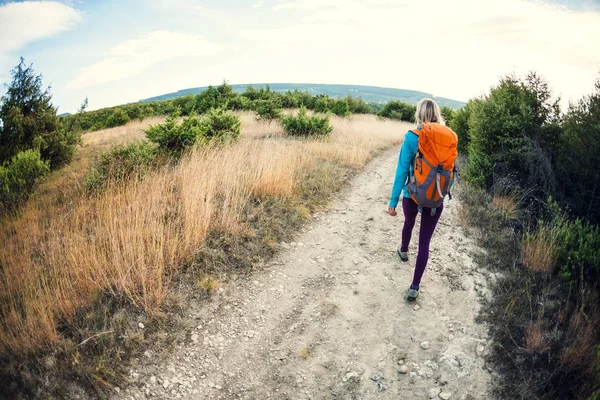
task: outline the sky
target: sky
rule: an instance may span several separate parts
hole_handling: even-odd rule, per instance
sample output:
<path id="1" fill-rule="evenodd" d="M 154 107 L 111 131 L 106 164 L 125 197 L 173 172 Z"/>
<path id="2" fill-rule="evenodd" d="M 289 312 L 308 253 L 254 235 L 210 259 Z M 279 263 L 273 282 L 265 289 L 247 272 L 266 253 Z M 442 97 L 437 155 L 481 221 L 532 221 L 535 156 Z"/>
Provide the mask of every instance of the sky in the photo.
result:
<path id="1" fill-rule="evenodd" d="M 600 0 L 526 0 L 248 0 L 124 0 L 0 1 L 0 82 L 10 82 L 10 70 L 18 64 L 21 56 L 42 76 L 45 85 L 50 85 L 54 104 L 62 112 L 74 112 L 87 96 L 90 110 L 129 102 L 186 88 L 220 84 L 224 79 L 233 84 L 262 83 L 312 83 L 368 85 L 417 90 L 462 101 L 485 94 L 502 76 L 513 73 L 520 77 L 533 70 L 545 77 L 556 95 L 561 97 L 563 106 L 591 92 L 596 79 L 600 78 Z"/>

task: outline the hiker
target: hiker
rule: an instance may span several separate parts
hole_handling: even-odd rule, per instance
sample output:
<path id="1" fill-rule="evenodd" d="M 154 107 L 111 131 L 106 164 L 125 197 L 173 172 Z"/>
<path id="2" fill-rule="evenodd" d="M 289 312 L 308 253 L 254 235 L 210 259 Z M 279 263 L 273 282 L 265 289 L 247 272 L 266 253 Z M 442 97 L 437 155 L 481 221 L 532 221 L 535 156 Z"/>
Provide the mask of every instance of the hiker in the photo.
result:
<path id="1" fill-rule="evenodd" d="M 453 183 L 455 170 L 454 163 L 457 156 L 457 135 L 449 128 L 445 126 L 438 103 L 430 99 L 423 99 L 417 104 L 415 116 L 418 128 L 406 132 L 400 153 L 388 211 L 389 216 L 397 216 L 396 208 L 402 193 L 402 208 L 405 220 L 402 231 L 401 246 L 396 250 L 403 263 L 408 261 L 408 251 L 412 233 L 418 212 L 422 214 L 418 245 L 418 251 L 412 283 L 407 291 L 406 299 L 413 302 L 419 294 L 420 283 L 428 261 L 430 244 L 435 229 L 443 211 L 443 201 Z"/>

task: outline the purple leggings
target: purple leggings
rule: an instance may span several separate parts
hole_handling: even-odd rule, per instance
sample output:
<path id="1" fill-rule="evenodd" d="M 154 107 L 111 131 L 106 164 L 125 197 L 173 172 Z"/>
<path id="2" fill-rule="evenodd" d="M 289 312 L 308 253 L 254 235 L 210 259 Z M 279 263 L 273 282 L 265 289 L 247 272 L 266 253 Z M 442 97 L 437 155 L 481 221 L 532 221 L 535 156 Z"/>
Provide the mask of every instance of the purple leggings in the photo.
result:
<path id="1" fill-rule="evenodd" d="M 434 232 L 443 210 L 443 205 L 437 209 L 435 216 L 430 215 L 431 209 L 427 208 L 423 208 L 419 235 L 418 252 L 412 285 L 419 286 L 428 261 L 430 244 Z M 402 206 L 405 219 L 402 231 L 401 251 L 406 252 L 409 246 L 412 233 L 418 212 L 418 205 L 410 198 L 403 197 Z"/>

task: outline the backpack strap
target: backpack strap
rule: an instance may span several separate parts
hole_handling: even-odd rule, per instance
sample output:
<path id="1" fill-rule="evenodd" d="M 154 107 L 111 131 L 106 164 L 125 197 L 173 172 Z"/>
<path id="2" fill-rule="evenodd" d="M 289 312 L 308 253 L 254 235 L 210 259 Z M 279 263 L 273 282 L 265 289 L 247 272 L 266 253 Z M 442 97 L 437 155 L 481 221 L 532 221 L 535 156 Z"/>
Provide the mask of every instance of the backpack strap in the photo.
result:
<path id="1" fill-rule="evenodd" d="M 436 180 L 436 185 L 437 191 L 441 199 L 445 198 L 444 197 L 441 190 L 440 183 L 440 179 L 443 168 L 443 163 L 439 163 L 437 167 Z"/>

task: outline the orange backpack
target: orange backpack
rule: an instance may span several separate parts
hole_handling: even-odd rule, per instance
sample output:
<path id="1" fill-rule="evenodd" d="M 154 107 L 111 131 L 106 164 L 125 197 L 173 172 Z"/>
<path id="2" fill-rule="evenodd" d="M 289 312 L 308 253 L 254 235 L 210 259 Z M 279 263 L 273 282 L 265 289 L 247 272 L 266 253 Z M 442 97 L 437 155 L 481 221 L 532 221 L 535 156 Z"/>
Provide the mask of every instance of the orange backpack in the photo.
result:
<path id="1" fill-rule="evenodd" d="M 419 206 L 420 211 L 424 207 L 431 208 L 431 215 L 435 215 L 437 208 L 441 206 L 446 195 L 449 195 L 450 182 L 453 180 L 455 172 L 455 161 L 458 154 L 457 150 L 458 138 L 455 132 L 443 125 L 435 123 L 423 123 L 420 129 L 411 130 L 418 136 L 418 150 L 415 157 L 414 168 L 407 184 L 408 191 L 412 198 Z"/>

